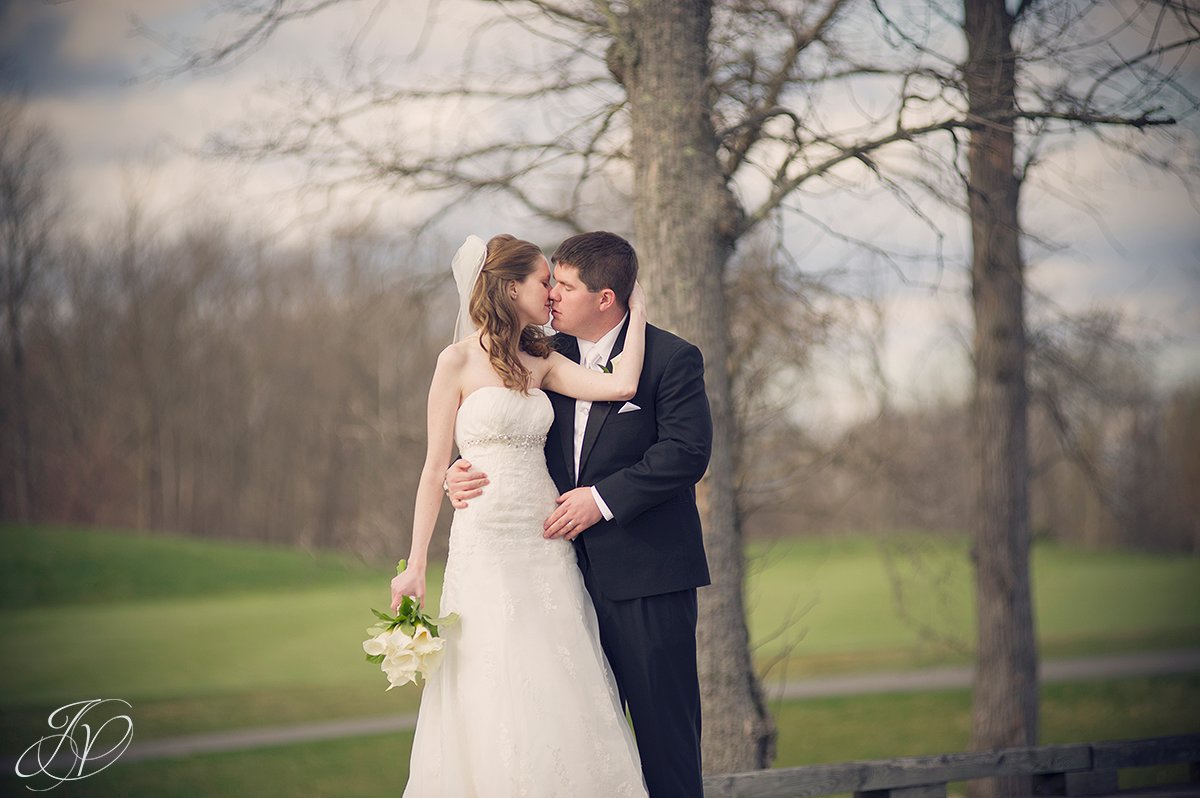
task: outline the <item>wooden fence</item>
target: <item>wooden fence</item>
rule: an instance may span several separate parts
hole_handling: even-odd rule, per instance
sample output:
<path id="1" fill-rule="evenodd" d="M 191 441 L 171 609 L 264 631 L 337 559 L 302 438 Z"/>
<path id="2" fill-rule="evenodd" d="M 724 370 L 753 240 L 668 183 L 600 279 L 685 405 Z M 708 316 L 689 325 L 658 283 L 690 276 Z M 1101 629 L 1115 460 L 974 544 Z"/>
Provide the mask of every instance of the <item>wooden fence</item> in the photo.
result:
<path id="1" fill-rule="evenodd" d="M 1031 776 L 1034 796 L 1117 796 L 1151 795 L 1161 798 L 1200 796 L 1200 734 L 1135 740 L 1014 748 L 985 752 L 971 752 L 778 769 L 706 777 L 704 798 L 804 798 L 852 792 L 856 798 L 946 798 L 948 783 L 1000 776 Z M 1118 773 L 1121 769 L 1182 763 L 1189 765 L 1187 781 L 1174 785 L 1121 792 L 1118 786 Z"/>

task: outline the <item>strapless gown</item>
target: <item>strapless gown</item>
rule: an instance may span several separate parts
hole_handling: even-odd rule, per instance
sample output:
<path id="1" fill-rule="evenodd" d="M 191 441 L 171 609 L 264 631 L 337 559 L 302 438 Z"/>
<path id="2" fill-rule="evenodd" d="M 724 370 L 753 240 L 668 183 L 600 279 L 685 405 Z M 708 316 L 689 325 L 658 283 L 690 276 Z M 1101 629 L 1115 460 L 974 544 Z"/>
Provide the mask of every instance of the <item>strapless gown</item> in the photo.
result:
<path id="1" fill-rule="evenodd" d="M 490 479 L 482 494 L 453 516 L 440 613 L 458 612 L 461 623 L 444 631 L 446 646 L 443 662 L 424 687 L 416 726 L 406 798 L 491 798 L 495 796 L 581 797 L 646 796 L 637 750 L 619 701 L 613 675 L 600 644 L 596 615 L 569 541 L 543 539 L 543 522 L 555 508 L 558 492 L 548 472 L 542 448 L 554 415 L 548 396 L 536 389 L 527 394 L 491 385 L 470 393 L 459 407 L 455 435 L 461 454 Z"/>

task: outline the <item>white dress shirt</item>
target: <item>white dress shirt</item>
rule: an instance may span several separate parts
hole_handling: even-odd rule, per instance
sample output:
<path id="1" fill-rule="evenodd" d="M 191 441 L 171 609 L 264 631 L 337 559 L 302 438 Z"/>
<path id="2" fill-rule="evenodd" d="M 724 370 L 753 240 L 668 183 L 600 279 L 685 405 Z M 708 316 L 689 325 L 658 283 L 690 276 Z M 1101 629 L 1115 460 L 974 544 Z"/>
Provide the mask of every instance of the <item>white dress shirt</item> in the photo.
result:
<path id="1" fill-rule="evenodd" d="M 609 360 L 612 349 L 628 316 L 627 312 L 620 322 L 595 342 L 577 338 L 580 355 L 580 363 L 586 367 L 599 370 Z M 592 402 L 584 400 L 576 400 L 573 449 L 576 480 L 578 479 L 582 446 Z M 613 514 L 593 485 L 591 489 L 593 497 L 605 520 L 613 520 Z"/>

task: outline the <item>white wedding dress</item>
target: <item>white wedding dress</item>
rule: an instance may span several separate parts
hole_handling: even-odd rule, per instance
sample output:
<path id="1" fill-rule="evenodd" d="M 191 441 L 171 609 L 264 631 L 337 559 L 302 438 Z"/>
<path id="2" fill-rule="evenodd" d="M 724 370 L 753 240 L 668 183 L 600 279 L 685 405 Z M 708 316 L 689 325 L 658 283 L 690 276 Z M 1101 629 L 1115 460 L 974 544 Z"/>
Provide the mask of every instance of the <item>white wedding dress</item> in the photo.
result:
<path id="1" fill-rule="evenodd" d="M 439 614 L 459 613 L 460 623 L 445 630 L 445 660 L 424 687 L 413 744 L 406 798 L 455 798 L 505 796 L 568 797 L 646 796 L 637 750 L 619 701 L 611 670 L 600 645 L 596 615 L 569 541 L 543 539 L 543 522 L 555 509 L 558 492 L 547 470 L 542 446 L 554 415 L 547 395 L 534 388 L 529 394 L 490 385 L 470 393 L 459 408 L 455 435 L 461 454 L 490 479 L 482 495 L 454 514 Z"/>

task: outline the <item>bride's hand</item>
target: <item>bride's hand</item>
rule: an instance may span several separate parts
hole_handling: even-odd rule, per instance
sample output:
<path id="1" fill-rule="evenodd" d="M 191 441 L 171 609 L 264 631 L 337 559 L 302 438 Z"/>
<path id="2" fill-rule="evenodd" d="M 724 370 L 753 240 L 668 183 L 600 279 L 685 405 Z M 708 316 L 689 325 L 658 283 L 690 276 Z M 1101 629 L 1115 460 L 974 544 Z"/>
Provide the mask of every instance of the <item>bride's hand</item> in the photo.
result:
<path id="1" fill-rule="evenodd" d="M 641 286 L 640 282 L 635 282 L 635 284 L 629 300 L 629 306 L 630 310 L 639 310 L 644 313 L 646 309 L 646 301 L 645 294 Z"/>
<path id="2" fill-rule="evenodd" d="M 400 604 L 405 596 L 415 596 L 422 609 L 424 605 L 426 586 L 425 573 L 423 569 L 411 567 L 391 580 L 391 610 L 393 614 L 397 613 Z"/>

